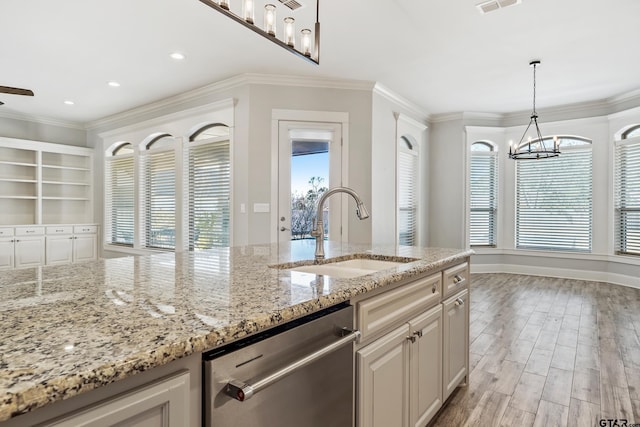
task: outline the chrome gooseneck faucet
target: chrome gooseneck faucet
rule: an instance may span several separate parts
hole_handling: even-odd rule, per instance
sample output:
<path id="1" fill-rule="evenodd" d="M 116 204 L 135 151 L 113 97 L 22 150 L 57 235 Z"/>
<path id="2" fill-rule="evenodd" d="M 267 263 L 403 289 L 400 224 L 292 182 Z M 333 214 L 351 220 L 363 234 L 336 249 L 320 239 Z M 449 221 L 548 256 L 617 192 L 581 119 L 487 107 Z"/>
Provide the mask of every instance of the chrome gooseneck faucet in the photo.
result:
<path id="1" fill-rule="evenodd" d="M 332 195 L 338 193 L 345 193 L 351 195 L 354 199 L 356 203 L 356 213 L 359 219 L 363 220 L 369 217 L 369 214 L 363 202 L 355 191 L 347 187 L 335 187 L 337 188 L 330 189 L 323 193 L 318 201 L 316 209 L 316 218 L 314 222 L 314 228 L 311 233 L 312 236 L 316 238 L 315 261 L 323 260 L 325 256 L 324 249 L 324 235 L 323 212 L 323 207 L 327 198 Z"/>

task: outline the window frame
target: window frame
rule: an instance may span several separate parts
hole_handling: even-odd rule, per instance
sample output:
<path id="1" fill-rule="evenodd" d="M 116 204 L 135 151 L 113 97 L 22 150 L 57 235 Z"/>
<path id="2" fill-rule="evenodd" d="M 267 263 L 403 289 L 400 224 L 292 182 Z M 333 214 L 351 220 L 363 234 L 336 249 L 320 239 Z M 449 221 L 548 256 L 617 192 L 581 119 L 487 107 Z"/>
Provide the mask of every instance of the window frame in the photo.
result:
<path id="1" fill-rule="evenodd" d="M 105 158 L 105 189 L 105 244 L 134 248 L 135 243 L 136 225 L 136 209 L 135 205 L 136 197 L 136 167 L 135 148 L 133 144 L 127 141 L 123 141 L 113 145 L 111 149 L 107 151 Z M 114 227 L 113 220 L 113 177 L 113 163 L 131 158 L 131 169 L 132 174 L 131 183 L 131 227 L 131 242 L 114 240 L 114 234 L 118 235 L 117 227 Z M 130 147 L 132 151 L 120 153 L 126 147 Z"/>
<path id="2" fill-rule="evenodd" d="M 593 249 L 593 217 L 594 213 L 593 198 L 593 141 L 588 138 L 572 135 L 557 135 L 561 153 L 559 157 L 537 160 L 516 160 L 514 197 L 515 201 L 514 234 L 514 246 L 516 250 L 531 250 L 560 251 L 574 253 L 591 253 Z M 532 208 L 521 219 L 521 209 L 525 204 L 520 202 L 521 191 L 526 191 L 526 183 L 521 183 L 522 173 L 526 174 L 523 178 L 537 177 L 547 178 L 545 185 L 550 186 L 551 190 L 565 195 L 565 200 L 583 200 L 572 195 L 567 195 L 570 191 L 579 191 L 582 185 L 589 185 L 588 208 L 585 212 L 579 201 L 574 205 L 563 203 L 556 203 L 554 209 L 547 213 L 547 217 L 539 212 L 546 207 L 549 208 L 548 204 L 538 211 Z M 553 234 L 559 224 L 558 220 L 553 216 L 565 211 L 566 217 L 571 206 L 578 206 L 574 210 L 574 216 L 579 218 L 578 222 L 570 222 L 572 228 L 576 225 L 584 227 L 579 230 L 582 234 L 577 235 L 582 241 L 574 240 L 573 246 L 568 243 L 570 239 L 566 238 L 560 233 L 554 234 L 554 239 L 548 240 L 549 235 L 539 234 L 543 223 L 549 226 L 548 233 Z M 589 152 L 588 160 L 589 166 L 588 183 L 578 181 L 585 174 L 571 174 L 567 172 L 566 157 L 570 156 L 574 157 L 576 162 L 580 161 L 579 153 Z M 574 187 L 560 187 L 564 191 L 558 192 L 558 179 L 550 180 L 551 172 L 548 166 L 561 162 L 565 163 L 555 174 L 575 177 Z M 530 171 L 525 169 L 539 164 L 542 171 Z M 542 138 L 546 142 L 553 143 L 553 137 L 546 136 Z M 583 222 L 588 224 L 585 230 Z M 586 215 L 587 220 L 579 215 Z M 545 203 L 550 199 L 542 199 Z M 537 143 L 536 139 L 531 143 Z"/>
<path id="3" fill-rule="evenodd" d="M 623 196 L 621 187 L 622 182 L 633 184 L 638 186 L 636 193 L 640 190 L 640 176 L 633 177 L 640 174 L 638 172 L 634 173 L 633 168 L 630 172 L 627 169 L 621 170 L 620 166 L 622 150 L 628 151 L 635 148 L 634 152 L 629 153 L 625 156 L 629 162 L 637 161 L 640 157 L 640 125 L 636 125 L 631 127 L 621 134 L 621 139 L 614 142 L 614 164 L 613 168 L 614 180 L 614 205 L 613 209 L 614 221 L 613 235 L 614 243 L 613 254 L 623 256 L 640 257 L 640 236 L 630 239 L 627 224 L 629 221 L 628 216 L 633 214 L 640 215 L 640 202 L 630 202 L 628 207 L 625 201 L 633 198 L 633 190 L 628 191 L 625 187 L 625 193 Z M 619 206 L 622 204 L 626 205 L 623 207 Z M 628 159 L 629 155 L 633 158 Z M 633 247 L 637 249 L 628 249 Z"/>
<path id="4" fill-rule="evenodd" d="M 499 229 L 498 225 L 499 203 L 499 157 L 498 159 L 499 152 L 497 144 L 487 140 L 478 140 L 471 143 L 469 147 L 469 202 L 469 215 L 468 236 L 469 246 L 476 248 L 496 248 L 498 245 L 498 239 Z M 493 206 L 489 205 L 485 207 L 475 208 L 472 206 L 473 202 L 473 187 L 472 180 L 473 161 L 474 157 L 493 157 L 493 173 L 489 179 L 493 188 L 489 193 L 493 192 Z M 473 212 L 487 212 L 488 216 L 487 232 L 488 238 L 486 243 L 472 243 L 472 217 Z M 483 146 L 488 148 L 488 150 L 474 150 L 473 146 Z"/>
<path id="5" fill-rule="evenodd" d="M 398 245 L 405 245 L 412 246 L 417 245 L 420 239 L 419 230 L 420 230 L 419 221 L 420 210 L 419 201 L 420 177 L 420 145 L 414 136 L 409 133 L 405 133 L 400 136 L 397 151 L 397 225 L 396 236 Z M 415 169 L 411 171 L 413 184 L 408 190 L 412 190 L 413 194 L 409 197 L 410 205 L 403 207 L 401 201 L 403 197 L 402 176 L 401 166 L 403 157 L 409 155 L 412 165 Z M 403 225 L 401 221 L 403 211 L 410 212 L 413 219 L 413 225 L 409 231 L 411 237 L 403 236 Z"/>

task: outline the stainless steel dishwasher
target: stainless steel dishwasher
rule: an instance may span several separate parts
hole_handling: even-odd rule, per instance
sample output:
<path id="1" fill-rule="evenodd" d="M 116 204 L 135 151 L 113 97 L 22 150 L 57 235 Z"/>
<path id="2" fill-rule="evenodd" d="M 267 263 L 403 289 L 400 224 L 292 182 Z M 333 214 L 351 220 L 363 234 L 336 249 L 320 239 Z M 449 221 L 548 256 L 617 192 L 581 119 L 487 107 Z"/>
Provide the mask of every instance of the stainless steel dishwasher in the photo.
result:
<path id="1" fill-rule="evenodd" d="M 353 343 L 360 335 L 358 331 L 353 331 L 353 308 L 346 303 L 337 305 L 208 352 L 203 355 L 205 383 L 203 411 L 205 426 L 210 427 L 348 427 L 353 425 L 354 403 L 354 368 Z"/>

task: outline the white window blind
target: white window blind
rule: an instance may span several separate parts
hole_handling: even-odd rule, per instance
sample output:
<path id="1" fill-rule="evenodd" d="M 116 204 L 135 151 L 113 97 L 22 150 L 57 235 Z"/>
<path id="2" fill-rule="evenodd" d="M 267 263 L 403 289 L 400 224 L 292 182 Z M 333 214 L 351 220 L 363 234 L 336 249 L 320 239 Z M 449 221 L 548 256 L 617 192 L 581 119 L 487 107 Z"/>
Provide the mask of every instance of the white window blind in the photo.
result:
<path id="1" fill-rule="evenodd" d="M 418 153 L 416 143 L 403 136 L 398 151 L 398 245 L 417 245 L 417 230 L 418 200 L 417 196 L 418 186 Z"/>
<path id="2" fill-rule="evenodd" d="M 105 186 L 106 193 L 105 197 L 106 207 L 105 211 L 106 215 L 105 221 L 106 227 L 106 231 L 105 236 L 107 243 L 132 246 L 134 242 L 134 158 L 132 154 L 118 156 L 108 157 L 106 164 L 106 178 Z"/>
<path id="3" fill-rule="evenodd" d="M 592 236 L 592 153 L 590 143 L 577 138 L 567 139 L 560 139 L 561 153 L 559 157 L 540 160 L 519 160 L 516 165 L 517 184 L 516 189 L 516 248 L 525 248 L 591 252 Z"/>
<path id="4" fill-rule="evenodd" d="M 483 142 L 473 143 L 470 164 L 470 217 L 469 230 L 471 246 L 496 246 L 497 240 L 498 173 L 497 154 L 489 144 Z M 485 148 L 487 150 L 475 149 L 475 146 Z"/>
<path id="5" fill-rule="evenodd" d="M 189 147 L 188 161 L 189 205 L 189 250 L 206 249 L 218 246 L 230 246 L 230 195 L 231 191 L 230 180 L 230 150 L 229 139 L 220 141 L 208 142 L 197 145 L 193 141 Z"/>
<path id="6" fill-rule="evenodd" d="M 640 138 L 635 138 L 618 142 L 616 147 L 615 184 L 615 230 L 616 252 L 621 254 L 640 255 Z"/>
<path id="7" fill-rule="evenodd" d="M 148 248 L 175 249 L 176 208 L 175 175 L 175 149 L 158 148 L 160 149 L 150 149 L 144 152 L 141 157 L 144 174 L 143 186 L 144 202 L 144 246 Z"/>

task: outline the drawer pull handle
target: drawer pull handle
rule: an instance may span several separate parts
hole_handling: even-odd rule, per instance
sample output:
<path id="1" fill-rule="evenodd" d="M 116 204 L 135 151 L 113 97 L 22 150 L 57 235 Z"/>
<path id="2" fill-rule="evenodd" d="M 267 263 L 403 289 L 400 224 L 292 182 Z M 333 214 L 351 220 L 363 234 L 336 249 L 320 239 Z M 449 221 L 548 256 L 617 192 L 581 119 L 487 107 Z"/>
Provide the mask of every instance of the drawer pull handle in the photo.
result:
<path id="1" fill-rule="evenodd" d="M 417 338 L 415 337 L 417 336 L 412 335 L 411 336 L 407 336 L 406 338 L 407 340 L 413 342 L 411 343 L 415 343 Z"/>
<path id="2" fill-rule="evenodd" d="M 464 282 L 465 280 L 465 278 L 459 275 L 455 275 L 453 281 L 456 285 Z"/>
<path id="3" fill-rule="evenodd" d="M 419 331 L 413 331 L 413 335 L 417 337 L 417 338 L 421 338 L 423 335 L 423 334 L 422 330 L 417 330 Z"/>
<path id="4" fill-rule="evenodd" d="M 455 301 L 455 305 L 458 306 L 463 306 L 464 304 L 464 300 L 461 298 L 457 298 Z"/>
<path id="5" fill-rule="evenodd" d="M 432 293 L 436 293 L 436 289 L 437 291 L 435 284 L 432 288 Z"/>

